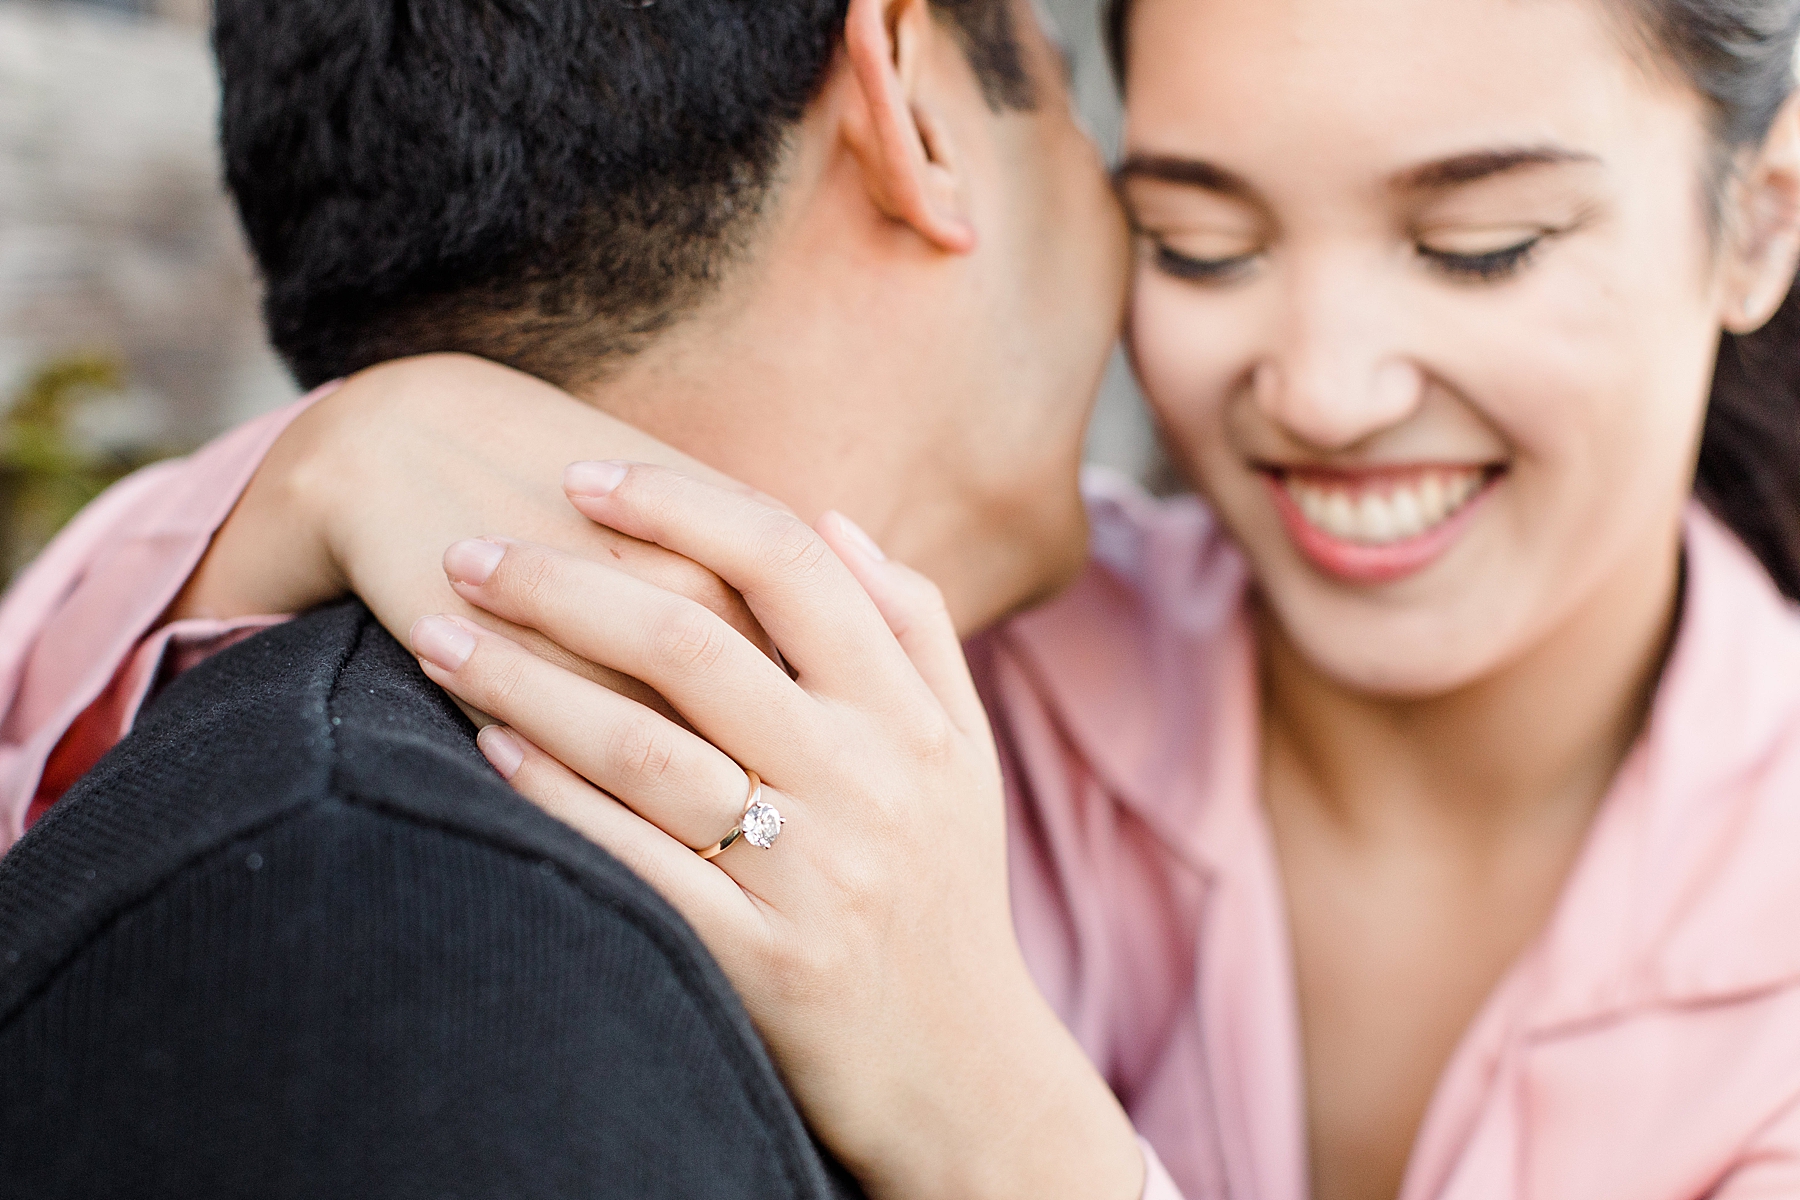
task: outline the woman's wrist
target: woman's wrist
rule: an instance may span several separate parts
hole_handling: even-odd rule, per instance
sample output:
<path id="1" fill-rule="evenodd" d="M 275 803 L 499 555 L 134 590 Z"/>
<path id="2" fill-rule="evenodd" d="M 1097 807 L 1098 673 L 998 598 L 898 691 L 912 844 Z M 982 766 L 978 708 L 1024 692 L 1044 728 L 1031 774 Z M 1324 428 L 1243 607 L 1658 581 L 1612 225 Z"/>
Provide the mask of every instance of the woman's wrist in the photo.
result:
<path id="1" fill-rule="evenodd" d="M 171 620 L 200 616 L 223 619 L 296 612 L 343 595 L 347 584 L 330 551 L 326 501 L 330 489 L 318 486 L 320 448 L 338 414 L 329 394 L 293 419 L 272 445 L 166 616 Z"/>
<path id="2" fill-rule="evenodd" d="M 1136 1200 L 1144 1188 L 1144 1162 L 1136 1133 L 1118 1101 L 1069 1032 L 1027 980 L 1028 996 L 1021 995 L 993 1019 L 972 1023 L 969 1033 L 942 1042 L 952 1061 L 922 1064 L 923 1087 L 906 1087 L 871 1111 L 867 1136 L 873 1148 L 858 1172 L 871 1197 L 1058 1198 L 1089 1200 Z"/>

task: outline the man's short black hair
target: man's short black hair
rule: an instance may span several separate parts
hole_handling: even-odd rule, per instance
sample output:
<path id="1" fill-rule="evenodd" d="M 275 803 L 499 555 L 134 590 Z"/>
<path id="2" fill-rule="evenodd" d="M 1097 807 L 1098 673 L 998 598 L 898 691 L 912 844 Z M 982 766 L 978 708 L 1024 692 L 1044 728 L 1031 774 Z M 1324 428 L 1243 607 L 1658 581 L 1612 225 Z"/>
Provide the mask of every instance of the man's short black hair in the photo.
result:
<path id="1" fill-rule="evenodd" d="M 699 299 L 744 245 L 770 188 L 787 133 L 815 95 L 841 42 L 848 0 L 216 0 L 214 34 L 223 83 L 222 137 L 226 175 L 266 283 L 265 310 L 271 337 L 303 385 L 310 386 L 393 357 L 444 349 L 480 354 L 566 386 L 590 382 L 610 360 L 633 351 Z M 938 16 L 956 33 L 994 108 L 1028 106 L 1032 98 L 1007 0 L 933 0 Z"/>

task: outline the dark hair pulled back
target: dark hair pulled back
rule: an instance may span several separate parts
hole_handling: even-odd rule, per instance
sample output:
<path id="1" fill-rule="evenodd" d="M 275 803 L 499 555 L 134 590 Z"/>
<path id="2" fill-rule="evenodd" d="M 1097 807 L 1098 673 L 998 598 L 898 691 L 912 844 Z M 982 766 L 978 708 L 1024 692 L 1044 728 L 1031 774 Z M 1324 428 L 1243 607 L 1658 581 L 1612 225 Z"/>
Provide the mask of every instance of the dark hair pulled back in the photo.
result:
<path id="1" fill-rule="evenodd" d="M 1741 538 L 1788 597 L 1800 600 L 1800 286 L 1793 285 L 1774 317 L 1757 331 L 1742 335 L 1723 333 L 1711 386 L 1695 485 L 1697 496 Z M 1795 84 L 1796 39 L 1800 34 L 1800 0 L 1611 0 L 1709 103 L 1722 171 L 1714 186 L 1724 184 L 1741 151 L 1760 145 Z M 1126 29 L 1132 0 L 1107 0 L 1102 19 L 1112 66 L 1122 88 L 1125 81 Z"/>

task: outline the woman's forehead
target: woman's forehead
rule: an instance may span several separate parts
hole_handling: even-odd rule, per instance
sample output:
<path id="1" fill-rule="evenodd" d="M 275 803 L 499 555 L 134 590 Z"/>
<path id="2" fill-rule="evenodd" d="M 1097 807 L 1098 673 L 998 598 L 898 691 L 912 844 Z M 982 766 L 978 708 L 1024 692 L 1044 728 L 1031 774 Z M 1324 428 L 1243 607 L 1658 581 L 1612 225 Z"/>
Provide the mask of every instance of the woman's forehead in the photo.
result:
<path id="1" fill-rule="evenodd" d="M 1320 171 L 1342 166 L 1386 176 L 1423 164 L 1498 147 L 1549 146 L 1604 160 L 1609 145 L 1647 132 L 1673 114 L 1684 129 L 1699 115 L 1699 99 L 1674 82 L 1645 72 L 1600 0 L 1134 0 L 1129 38 L 1128 143 L 1134 152 L 1202 157 L 1229 166 L 1302 158 Z"/>

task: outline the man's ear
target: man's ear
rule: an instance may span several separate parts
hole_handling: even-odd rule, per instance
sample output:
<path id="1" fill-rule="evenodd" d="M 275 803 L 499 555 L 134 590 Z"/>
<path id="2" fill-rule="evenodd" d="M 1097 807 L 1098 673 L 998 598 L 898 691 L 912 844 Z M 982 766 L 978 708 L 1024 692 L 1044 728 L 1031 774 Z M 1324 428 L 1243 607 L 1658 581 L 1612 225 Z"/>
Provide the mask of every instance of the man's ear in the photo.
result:
<path id="1" fill-rule="evenodd" d="M 851 0 L 845 22 L 845 42 L 850 68 L 864 104 L 846 119 L 846 138 L 862 166 L 875 202 L 888 217 L 907 224 L 941 251 L 961 254 L 973 250 L 977 238 L 966 208 L 963 176 L 945 121 L 922 93 L 926 54 L 941 53 L 945 41 L 934 21 L 928 0 Z"/>
<path id="2" fill-rule="evenodd" d="M 1723 324 L 1730 333 L 1752 333 L 1773 317 L 1787 295 L 1800 262 L 1800 94 L 1784 103 L 1759 151 L 1740 181 L 1734 199 L 1732 261 L 1728 263 Z"/>

